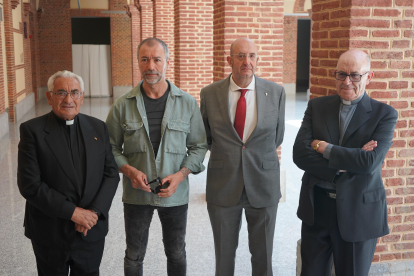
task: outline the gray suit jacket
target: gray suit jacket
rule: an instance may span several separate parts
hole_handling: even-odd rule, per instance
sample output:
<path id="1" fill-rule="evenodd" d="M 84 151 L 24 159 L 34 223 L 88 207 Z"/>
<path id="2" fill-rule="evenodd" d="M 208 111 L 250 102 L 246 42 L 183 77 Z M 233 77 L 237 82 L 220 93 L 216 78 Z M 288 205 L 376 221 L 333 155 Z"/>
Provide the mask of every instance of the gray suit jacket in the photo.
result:
<path id="1" fill-rule="evenodd" d="M 258 111 L 257 125 L 245 144 L 242 141 L 236 132 L 230 120 L 229 103 L 229 94 L 230 76 L 203 88 L 200 95 L 201 99 L 200 107 L 207 134 L 207 140 L 211 153 L 208 166 L 206 195 L 208 203 L 226 207 L 235 206 L 240 199 L 244 186 L 251 205 L 256 208 L 261 208 L 276 205 L 281 197 L 280 190 L 280 179 L 279 162 L 276 149 L 282 143 L 284 132 L 285 106 L 285 93 L 284 88 L 275 83 L 256 77 L 257 113 Z"/>

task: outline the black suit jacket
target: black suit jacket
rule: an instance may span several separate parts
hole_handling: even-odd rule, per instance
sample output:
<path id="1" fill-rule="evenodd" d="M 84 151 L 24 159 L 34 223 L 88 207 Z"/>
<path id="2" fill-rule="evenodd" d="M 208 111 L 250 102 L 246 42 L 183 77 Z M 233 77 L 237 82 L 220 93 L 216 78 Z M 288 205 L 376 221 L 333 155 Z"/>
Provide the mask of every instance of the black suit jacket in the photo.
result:
<path id="1" fill-rule="evenodd" d="M 296 165 L 305 172 L 303 177 L 298 212 L 298 217 L 306 224 L 313 225 L 314 218 L 313 207 L 313 186 L 321 181 L 333 182 L 338 170 L 347 170 L 335 180 L 337 192 L 337 215 L 340 232 L 343 239 L 350 242 L 356 242 L 379 237 L 389 233 L 387 218 L 386 193 L 383 185 L 381 172 L 384 158 L 392 144 L 394 129 L 398 115 L 397 111 L 390 106 L 372 99 L 366 93 L 359 103 L 344 135 L 342 145 L 339 145 L 339 117 L 340 97 L 337 95 L 321 97 L 310 100 L 293 148 L 293 158 Z M 323 140 L 334 145 L 332 148 L 329 160 L 325 158 L 311 148 L 310 143 L 315 139 Z M 378 145 L 372 152 L 361 150 L 362 146 L 372 140 L 378 141 Z"/>
<path id="2" fill-rule="evenodd" d="M 119 176 L 118 169 L 112 154 L 107 128 L 105 123 L 95 118 L 78 113 L 78 117 L 86 152 L 86 176 L 85 189 L 82 196 L 75 175 L 75 170 L 71 160 L 69 150 L 65 144 L 63 135 L 56 120 L 51 112 L 40 117 L 22 123 L 20 127 L 20 140 L 18 148 L 18 166 L 17 177 L 19 190 L 26 201 L 25 217 L 24 222 L 26 236 L 41 245 L 58 248 L 69 248 L 76 234 L 75 225 L 71 220 L 75 207 L 87 208 L 92 206 L 98 209 L 101 213 L 97 224 L 89 230 L 86 237 L 82 236 L 85 241 L 96 241 L 105 237 L 108 231 L 108 213 L 119 182 Z"/>

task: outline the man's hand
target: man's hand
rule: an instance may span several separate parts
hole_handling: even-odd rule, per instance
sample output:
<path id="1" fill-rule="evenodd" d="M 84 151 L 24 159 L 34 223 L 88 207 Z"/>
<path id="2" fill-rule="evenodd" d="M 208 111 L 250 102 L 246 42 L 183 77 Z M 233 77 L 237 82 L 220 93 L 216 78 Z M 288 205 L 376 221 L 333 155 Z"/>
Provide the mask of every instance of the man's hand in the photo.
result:
<path id="1" fill-rule="evenodd" d="M 131 183 L 132 187 L 136 189 L 140 189 L 147 192 L 151 192 L 149 185 L 145 185 L 149 182 L 147 182 L 147 178 L 145 174 L 137 169 L 127 164 L 125 164 L 120 168 L 120 172 L 127 176 L 131 181 Z"/>
<path id="2" fill-rule="evenodd" d="M 80 232 L 84 234 L 85 237 L 87 234 L 88 229 L 83 226 L 79 224 L 75 223 L 75 227 L 76 231 Z"/>
<path id="3" fill-rule="evenodd" d="M 97 223 L 98 217 L 92 210 L 88 210 L 78 207 L 76 207 L 71 219 L 74 222 L 84 227 L 88 230 L 90 230 Z"/>
<path id="4" fill-rule="evenodd" d="M 162 183 L 164 183 L 167 181 L 170 183 L 169 187 L 165 189 L 161 189 L 160 191 L 162 191 L 157 195 L 160 197 L 169 197 L 173 195 L 176 191 L 178 186 L 188 175 L 188 174 L 192 172 L 187 168 L 183 167 L 176 173 L 169 175 L 163 179 L 162 178 Z"/>
<path id="5" fill-rule="evenodd" d="M 372 140 L 370 141 L 364 145 L 361 149 L 367 151 L 371 151 L 377 147 L 377 141 Z"/>
<path id="6" fill-rule="evenodd" d="M 325 149 L 329 143 L 328 143 L 324 141 L 322 141 L 319 145 L 319 149 L 318 147 L 317 152 L 323 154 Z M 322 140 L 316 140 L 316 139 L 311 142 L 311 147 L 314 148 L 312 147 L 321 141 Z"/>

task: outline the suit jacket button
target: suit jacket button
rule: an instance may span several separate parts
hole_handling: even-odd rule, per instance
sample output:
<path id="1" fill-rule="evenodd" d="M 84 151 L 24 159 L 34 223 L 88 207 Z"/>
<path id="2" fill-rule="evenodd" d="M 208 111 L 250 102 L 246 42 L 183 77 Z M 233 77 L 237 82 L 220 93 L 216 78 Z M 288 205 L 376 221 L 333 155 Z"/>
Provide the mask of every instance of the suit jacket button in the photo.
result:
<path id="1" fill-rule="evenodd" d="M 242 149 L 246 149 L 246 146 L 244 145 L 243 144 Z"/>

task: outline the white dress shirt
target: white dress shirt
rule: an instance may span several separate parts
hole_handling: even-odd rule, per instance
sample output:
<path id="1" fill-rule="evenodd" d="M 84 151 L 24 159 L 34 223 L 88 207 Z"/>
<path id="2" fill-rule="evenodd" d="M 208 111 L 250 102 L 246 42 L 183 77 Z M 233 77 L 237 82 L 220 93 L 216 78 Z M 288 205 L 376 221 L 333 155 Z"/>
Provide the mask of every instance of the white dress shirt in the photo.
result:
<path id="1" fill-rule="evenodd" d="M 234 82 L 232 77 L 230 78 L 229 93 L 229 105 L 230 117 L 232 125 L 234 126 L 234 123 L 237 106 L 237 103 L 241 95 L 240 89 L 248 89 L 245 95 L 246 101 L 246 114 L 245 125 L 243 135 L 243 142 L 245 143 L 255 128 L 257 124 L 257 110 L 256 99 L 255 80 L 255 76 L 249 85 L 245 88 L 241 88 Z"/>

